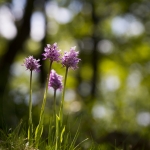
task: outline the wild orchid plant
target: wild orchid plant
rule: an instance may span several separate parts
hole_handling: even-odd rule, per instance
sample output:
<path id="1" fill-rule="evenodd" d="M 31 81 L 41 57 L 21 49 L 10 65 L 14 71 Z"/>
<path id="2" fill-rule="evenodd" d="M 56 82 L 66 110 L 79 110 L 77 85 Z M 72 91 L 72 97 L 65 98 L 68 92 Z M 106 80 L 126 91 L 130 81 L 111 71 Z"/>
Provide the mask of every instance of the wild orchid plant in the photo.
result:
<path id="1" fill-rule="evenodd" d="M 64 88 L 63 90 L 61 103 L 59 116 L 61 117 L 61 125 L 62 123 L 62 119 L 63 121 L 62 117 L 63 119 L 62 114 L 63 107 L 65 92 L 66 84 L 68 72 L 69 67 L 70 68 L 74 69 L 74 70 L 78 68 L 78 66 L 77 66 L 80 60 L 78 57 L 79 52 L 74 50 L 76 49 L 75 48 L 77 47 L 71 47 L 69 52 L 65 52 L 64 56 L 62 58 L 62 62 L 61 62 L 64 67 L 66 67 L 64 82 Z"/>
<path id="2" fill-rule="evenodd" d="M 54 118 L 55 122 L 55 150 L 57 150 L 58 144 L 58 137 L 59 133 L 57 132 L 59 131 L 58 128 L 57 120 L 56 115 L 57 114 L 56 109 L 56 93 L 57 89 L 62 90 L 62 76 L 58 75 L 54 70 L 51 70 L 49 83 L 48 87 L 49 85 L 49 89 L 51 86 L 54 90 L 54 116 L 55 120 Z"/>
<path id="3" fill-rule="evenodd" d="M 38 148 L 39 142 L 40 139 L 43 131 L 43 126 L 44 112 L 46 101 L 48 88 L 53 88 L 54 90 L 54 108 L 55 128 L 55 150 L 60 149 L 61 149 L 61 145 L 63 137 L 63 133 L 65 132 L 65 125 L 63 128 L 63 110 L 64 100 L 66 85 L 67 77 L 69 68 L 76 69 L 79 67 L 77 66 L 80 60 L 78 57 L 79 52 L 75 51 L 75 48 L 77 47 L 71 47 L 69 52 L 65 52 L 64 57 L 63 55 L 61 59 L 60 56 L 61 56 L 60 51 L 58 48 L 57 43 L 52 44 L 54 45 L 46 44 L 48 45 L 44 48 L 44 52 L 42 55 L 44 56 L 43 60 L 49 59 L 50 63 L 48 72 L 47 77 L 45 90 L 43 100 L 40 114 L 39 123 L 35 131 L 35 138 L 33 138 L 33 132 L 32 113 L 32 71 L 39 71 L 40 64 L 39 66 L 39 60 L 34 59 L 33 56 L 29 56 L 29 57 L 25 59 L 24 64 L 26 68 L 30 70 L 31 73 L 30 78 L 30 90 L 29 109 L 29 116 L 28 133 L 28 137 L 29 145 L 32 145 L 34 140 L 36 148 Z M 52 68 L 52 65 L 54 61 L 59 62 L 66 68 L 64 81 L 64 85 L 62 87 L 62 76 L 58 75 Z M 59 115 L 57 115 L 56 108 L 56 92 L 58 89 L 61 90 L 63 89 L 61 102 L 59 110 Z"/>
<path id="4" fill-rule="evenodd" d="M 43 118 L 45 117 L 43 117 L 45 105 L 46 104 L 46 100 L 48 88 L 48 84 L 51 70 L 52 66 L 52 64 L 54 61 L 59 62 L 60 60 L 60 50 L 58 48 L 57 43 L 52 44 L 54 45 L 47 44 L 47 45 L 44 49 L 45 52 L 42 55 L 44 56 L 43 60 L 49 59 L 50 63 L 48 72 L 47 77 L 45 92 L 44 94 L 43 101 L 41 109 L 39 123 L 36 129 L 35 134 L 35 139 L 36 147 L 38 147 L 39 141 L 43 131 Z"/>
<path id="5" fill-rule="evenodd" d="M 30 56 L 27 58 L 25 58 L 23 66 L 24 65 L 28 71 L 29 69 L 30 71 L 30 91 L 29 106 L 29 118 L 28 125 L 29 123 L 28 128 L 28 138 L 30 145 L 32 142 L 33 136 L 32 138 L 33 130 L 32 115 L 32 71 L 40 72 L 39 71 L 39 67 L 42 65 L 39 65 L 39 61 L 40 61 L 39 59 L 37 60 L 32 57 L 34 56 Z"/>

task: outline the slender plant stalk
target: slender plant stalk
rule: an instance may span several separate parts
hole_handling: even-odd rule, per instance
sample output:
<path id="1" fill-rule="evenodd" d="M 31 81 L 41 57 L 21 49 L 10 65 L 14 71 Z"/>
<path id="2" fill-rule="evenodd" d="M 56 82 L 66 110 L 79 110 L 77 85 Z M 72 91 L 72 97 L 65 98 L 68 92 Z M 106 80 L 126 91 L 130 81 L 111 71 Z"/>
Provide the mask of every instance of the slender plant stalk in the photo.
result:
<path id="1" fill-rule="evenodd" d="M 55 150 L 57 150 L 57 144 L 58 146 L 57 141 L 58 143 L 58 138 L 57 135 L 58 137 L 57 132 L 57 127 L 58 129 L 57 125 L 57 121 L 56 118 L 57 120 L 56 115 L 57 115 L 56 112 L 56 90 L 54 88 L 54 115 L 55 129 Z"/>
<path id="2" fill-rule="evenodd" d="M 46 102 L 47 93 L 48 89 L 48 85 L 50 74 L 50 73 L 52 66 L 52 61 L 50 61 L 50 64 L 47 76 L 46 87 L 45 91 L 42 105 L 40 115 L 39 125 L 42 120 L 44 112 L 44 110 Z"/>
<path id="3" fill-rule="evenodd" d="M 45 117 L 43 117 L 46 101 L 48 88 L 48 84 L 50 75 L 50 73 L 52 66 L 53 61 L 50 61 L 50 64 L 47 76 L 46 86 L 44 95 L 43 100 L 42 106 L 41 109 L 39 123 L 37 129 L 36 128 L 35 139 L 36 147 L 38 147 L 39 140 L 42 134 L 43 128 L 42 130 L 43 124 L 43 118 Z"/>
<path id="4" fill-rule="evenodd" d="M 58 135 L 57 131 L 57 127 L 58 129 L 57 125 L 57 121 L 56 118 L 57 120 L 56 115 L 56 90 L 54 88 L 54 112 L 55 126 L 55 150 L 57 150 L 58 140 L 58 136 L 57 133 Z"/>
<path id="5" fill-rule="evenodd" d="M 64 81 L 64 85 L 63 90 L 61 103 L 59 115 L 60 119 L 60 123 L 62 126 L 63 118 L 63 107 L 65 94 L 66 84 L 68 72 L 68 67 L 66 67 L 66 69 Z"/>
<path id="6" fill-rule="evenodd" d="M 61 148 L 58 148 L 60 144 L 58 141 L 59 139 L 59 128 L 60 130 L 59 123 L 59 118 L 56 113 L 56 124 L 55 137 L 55 141 L 56 139 L 55 144 L 55 150 L 59 149 Z"/>
<path id="7" fill-rule="evenodd" d="M 32 71 L 31 69 L 30 76 L 30 92 L 29 105 L 29 119 L 28 132 L 28 137 L 29 143 L 31 146 L 32 142 L 32 138 L 33 130 L 32 117 Z"/>
<path id="8" fill-rule="evenodd" d="M 64 84 L 63 89 L 61 102 L 59 112 L 59 116 L 56 117 L 56 137 L 55 150 L 56 150 L 58 149 L 56 148 L 61 149 L 61 135 L 63 131 L 64 133 L 63 129 L 63 125 L 62 127 L 63 123 L 62 125 L 63 121 L 63 105 L 64 101 L 65 93 L 66 84 L 68 71 L 68 67 L 66 67 L 65 76 L 64 80 Z M 60 141 L 58 144 L 58 139 Z"/>
<path id="9" fill-rule="evenodd" d="M 56 90 L 54 90 L 54 110 L 55 122 L 56 120 Z"/>

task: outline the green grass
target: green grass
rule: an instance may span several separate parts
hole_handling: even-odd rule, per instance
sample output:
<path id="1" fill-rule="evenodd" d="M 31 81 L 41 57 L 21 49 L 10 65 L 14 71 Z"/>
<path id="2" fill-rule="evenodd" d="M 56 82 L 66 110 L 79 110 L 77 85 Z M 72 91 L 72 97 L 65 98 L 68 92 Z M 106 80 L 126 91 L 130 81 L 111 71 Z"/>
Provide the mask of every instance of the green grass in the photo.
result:
<path id="1" fill-rule="evenodd" d="M 39 141 L 39 145 L 37 149 L 34 138 L 32 141 L 32 146 L 30 143 L 29 145 L 27 129 L 24 126 L 23 122 L 21 121 L 18 126 L 14 129 L 9 129 L 8 131 L 4 131 L 0 130 L 0 150 L 79 150 L 81 149 L 81 145 L 89 139 L 83 139 L 83 141 L 77 143 L 77 140 L 79 136 L 79 127 L 77 130 L 75 135 L 73 136 L 69 130 L 68 132 L 66 128 L 64 128 L 62 129 L 62 133 L 57 143 L 57 149 L 56 146 L 56 138 L 55 134 L 54 117 L 50 119 L 52 120 L 49 125 L 48 138 L 41 137 Z M 67 124 L 66 125 L 67 127 Z"/>

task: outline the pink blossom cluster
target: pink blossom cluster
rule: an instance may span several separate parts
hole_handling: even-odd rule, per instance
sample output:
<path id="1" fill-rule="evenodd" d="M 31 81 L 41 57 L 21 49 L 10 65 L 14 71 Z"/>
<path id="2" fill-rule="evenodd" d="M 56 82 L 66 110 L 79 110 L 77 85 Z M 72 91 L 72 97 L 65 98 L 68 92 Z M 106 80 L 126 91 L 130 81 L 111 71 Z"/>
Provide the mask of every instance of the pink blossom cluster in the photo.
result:
<path id="1" fill-rule="evenodd" d="M 67 68 L 71 68 L 75 70 L 76 69 L 78 68 L 78 64 L 81 59 L 78 58 L 79 52 L 74 50 L 77 47 L 71 47 L 69 52 L 65 52 L 61 59 L 60 49 L 59 51 L 57 44 L 58 43 L 51 44 L 53 45 L 47 44 L 47 45 L 44 49 L 44 53 L 42 55 L 44 56 L 43 60 L 49 59 L 52 63 L 54 61 L 61 62 L 62 65 Z M 61 91 L 62 87 L 62 76 L 58 75 L 54 70 L 51 70 L 49 81 L 49 87 L 55 88 L 53 89 L 55 90 L 60 89 Z M 26 58 L 25 57 L 24 63 L 23 65 L 25 66 L 27 70 L 34 71 L 39 71 L 39 67 L 41 66 L 39 63 L 40 60 L 39 59 L 37 60 L 32 57 L 34 56 L 30 56 Z"/>
<path id="2" fill-rule="evenodd" d="M 32 57 L 34 56 L 30 56 L 26 58 L 25 58 L 23 66 L 24 65 L 25 66 L 27 70 L 33 71 L 37 71 L 38 73 L 39 69 L 40 65 L 41 66 L 39 63 L 40 60 L 39 59 L 37 60 Z"/>
<path id="3" fill-rule="evenodd" d="M 49 82 L 48 87 L 50 88 L 51 87 L 55 90 L 60 89 L 61 91 L 62 87 L 62 76 L 58 75 L 55 70 L 51 70 Z"/>

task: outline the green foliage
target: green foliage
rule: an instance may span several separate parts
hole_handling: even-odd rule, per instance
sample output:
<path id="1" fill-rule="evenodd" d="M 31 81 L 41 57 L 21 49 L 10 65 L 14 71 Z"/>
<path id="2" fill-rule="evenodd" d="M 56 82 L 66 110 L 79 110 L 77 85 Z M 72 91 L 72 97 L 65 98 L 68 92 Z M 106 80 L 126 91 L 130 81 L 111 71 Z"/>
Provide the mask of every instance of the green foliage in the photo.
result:
<path id="1" fill-rule="evenodd" d="M 27 143 L 27 139 L 25 138 L 26 136 L 26 130 L 25 132 L 23 125 L 22 127 L 22 122 L 20 122 L 20 124 L 14 129 L 16 130 L 10 129 L 5 133 L 4 131 L 0 130 L 0 140 L 1 138 L 0 145 L 0 149 L 4 150 L 7 149 L 14 150 L 12 149 L 17 150 L 25 150 L 26 145 Z"/>
<path id="2" fill-rule="evenodd" d="M 4 150 L 6 149 L 13 150 L 37 150 L 34 145 L 35 144 L 33 141 L 33 145 L 29 144 L 29 143 L 26 137 L 27 137 L 27 134 L 25 128 L 23 127 L 23 123 L 21 122 L 14 130 L 10 129 L 6 134 L 4 131 L 0 130 L 0 149 Z M 65 126 L 61 132 L 61 137 L 60 139 L 58 138 L 60 141 L 58 141 L 58 145 L 56 146 L 55 142 L 56 138 L 55 134 L 52 133 L 54 133 L 54 129 L 52 127 L 50 123 L 51 130 L 50 128 L 49 135 L 49 140 L 48 144 L 46 140 L 41 138 L 38 145 L 40 150 L 61 150 L 59 149 L 68 150 L 74 150 L 78 149 L 81 144 L 87 140 L 87 139 L 78 144 L 76 144 L 79 133 L 79 131 L 77 131 L 77 132 L 73 139 L 71 137 L 71 133 L 69 132 L 65 132 Z M 52 120 L 55 118 L 51 118 Z M 61 146 L 60 144 L 61 142 Z M 65 138 L 62 138 L 63 137 Z"/>

